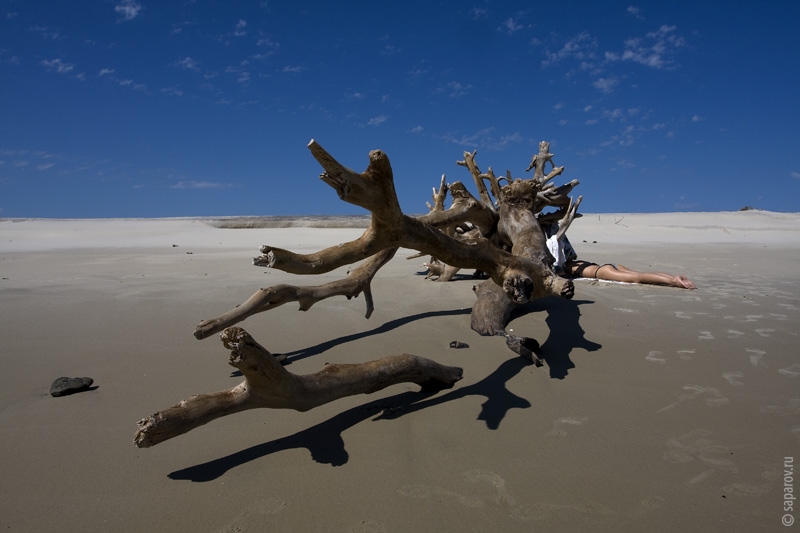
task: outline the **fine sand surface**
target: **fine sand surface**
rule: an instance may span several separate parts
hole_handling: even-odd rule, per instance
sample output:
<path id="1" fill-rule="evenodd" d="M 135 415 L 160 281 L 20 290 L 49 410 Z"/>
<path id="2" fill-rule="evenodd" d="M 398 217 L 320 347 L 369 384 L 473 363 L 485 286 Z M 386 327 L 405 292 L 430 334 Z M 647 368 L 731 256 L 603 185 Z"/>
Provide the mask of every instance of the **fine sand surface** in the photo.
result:
<path id="1" fill-rule="evenodd" d="M 240 382 L 218 337 L 198 341 L 191 335 L 196 324 L 240 304 L 259 288 L 285 282 L 311 286 L 342 277 L 345 269 L 315 277 L 299 277 L 250 265 L 262 243 L 307 253 L 358 237 L 359 228 L 303 227 L 224 228 L 199 220 L 1 220 L 0 231 L 0 526 L 3 531 L 322 531 L 326 532 L 561 531 L 783 531 L 784 462 L 800 451 L 800 273 L 800 215 L 750 211 L 727 213 L 584 215 L 568 233 L 580 257 L 597 262 L 619 262 L 633 269 L 684 273 L 698 285 L 698 291 L 577 280 L 574 300 L 546 299 L 523 306 L 509 327 L 542 343 L 548 362 L 538 369 L 509 351 L 501 338 L 480 337 L 468 327 L 473 298 L 471 272 L 448 284 L 423 279 L 420 259 L 406 260 L 411 251 L 402 249 L 373 282 L 376 312 L 366 321 L 363 299 L 330 298 L 301 313 L 293 303 L 247 319 L 241 325 L 272 353 L 288 354 L 288 370 L 299 374 L 316 372 L 327 362 L 361 362 L 404 351 L 464 368 L 464 379 L 451 390 L 424 397 L 415 385 L 398 385 L 374 394 L 346 398 L 307 412 L 256 410 L 224 418 L 146 450 L 131 444 L 138 420 L 194 394 L 226 389 Z M 94 377 L 94 390 L 58 398 L 49 396 L 49 384 L 59 376 Z M 469 344 L 469 349 L 449 349 L 453 339 Z"/>

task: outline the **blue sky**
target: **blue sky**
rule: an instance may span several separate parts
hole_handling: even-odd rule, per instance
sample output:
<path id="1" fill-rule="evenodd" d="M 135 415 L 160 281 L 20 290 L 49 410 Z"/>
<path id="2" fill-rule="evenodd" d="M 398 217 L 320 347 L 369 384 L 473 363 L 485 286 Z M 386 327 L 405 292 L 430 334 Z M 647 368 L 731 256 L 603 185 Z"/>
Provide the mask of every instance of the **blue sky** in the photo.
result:
<path id="1" fill-rule="evenodd" d="M 441 176 L 470 183 L 468 171 L 454 163 L 476 148 L 480 167 L 521 178 L 541 139 L 549 140 L 556 164 L 566 166 L 562 181 L 579 178 L 584 212 L 722 211 L 750 206 L 773 211 L 800 211 L 800 82 L 799 1 L 662 2 L 406 1 L 363 2 L 279 1 L 85 0 L 77 1 L 0 0 L 0 217 L 138 217 L 360 213 L 317 178 L 320 168 L 305 147 L 313 137 L 346 166 L 363 171 L 370 149 L 382 148 L 391 160 L 402 207 L 408 214 L 422 213 Z"/>

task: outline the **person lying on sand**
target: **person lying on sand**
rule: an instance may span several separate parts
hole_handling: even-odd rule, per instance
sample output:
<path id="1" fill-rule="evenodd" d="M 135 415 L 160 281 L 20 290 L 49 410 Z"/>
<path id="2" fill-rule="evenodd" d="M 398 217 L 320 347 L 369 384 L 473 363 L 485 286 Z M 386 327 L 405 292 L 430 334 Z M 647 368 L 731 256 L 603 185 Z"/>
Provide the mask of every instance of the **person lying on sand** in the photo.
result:
<path id="1" fill-rule="evenodd" d="M 641 272 L 630 269 L 621 264 L 607 263 L 602 265 L 587 261 L 578 259 L 577 254 L 566 236 L 557 237 L 558 224 L 551 224 L 543 228 L 547 237 L 547 247 L 554 259 L 554 267 L 556 271 L 574 277 L 643 284 L 663 285 L 687 289 L 697 289 L 696 285 L 685 276 L 681 275 L 674 275 L 658 272 Z"/>
<path id="2" fill-rule="evenodd" d="M 566 261 L 563 268 L 566 274 L 574 277 L 600 279 L 601 280 L 643 284 L 664 285 L 688 289 L 697 289 L 696 285 L 685 276 L 681 275 L 674 275 L 658 272 L 639 272 L 628 268 L 621 264 L 608 263 L 600 265 L 587 261 L 574 259 Z"/>

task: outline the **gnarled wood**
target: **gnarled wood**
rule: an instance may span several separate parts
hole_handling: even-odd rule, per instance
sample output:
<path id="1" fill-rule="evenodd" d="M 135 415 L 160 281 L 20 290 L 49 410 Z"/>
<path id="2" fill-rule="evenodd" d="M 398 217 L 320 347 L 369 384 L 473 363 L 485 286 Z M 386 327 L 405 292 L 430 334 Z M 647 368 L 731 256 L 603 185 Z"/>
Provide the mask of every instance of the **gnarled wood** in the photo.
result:
<path id="1" fill-rule="evenodd" d="M 450 388 L 462 378 L 462 369 L 442 365 L 428 359 L 408 354 L 395 355 L 360 364 L 329 364 L 316 374 L 298 375 L 289 372 L 263 347 L 241 328 L 228 328 L 221 335 L 224 346 L 231 351 L 229 363 L 243 373 L 245 379 L 233 388 L 213 393 L 196 395 L 139 421 L 133 444 L 140 448 L 152 446 L 187 432 L 220 417 L 255 408 L 289 409 L 305 411 L 347 396 L 372 393 L 398 383 L 408 382 L 418 384 L 423 391 L 434 392 Z"/>
<path id="2" fill-rule="evenodd" d="M 567 288 L 567 283 L 551 280 L 547 283 L 534 283 L 532 278 L 550 276 L 548 269 L 541 264 L 513 255 L 482 240 L 470 245 L 462 243 L 420 220 L 402 214 L 396 197 L 390 163 L 385 154 L 378 150 L 371 151 L 369 167 L 361 175 L 343 166 L 312 140 L 308 147 L 326 171 L 320 177 L 336 189 L 340 199 L 368 209 L 372 212 L 371 225 L 359 239 L 311 254 L 297 254 L 283 249 L 267 246 L 260 248 L 264 255 L 254 260 L 254 264 L 274 268 L 296 274 L 319 274 L 364 259 L 386 248 L 395 247 L 411 248 L 435 257 L 448 264 L 462 268 L 474 268 L 487 273 L 511 299 L 521 303 L 531 298 L 564 293 Z M 536 293 L 535 288 L 543 288 L 547 293 Z"/>
<path id="3" fill-rule="evenodd" d="M 318 286 L 304 287 L 284 284 L 260 289 L 243 303 L 219 317 L 201 322 L 194 331 L 194 336 L 198 339 L 202 339 L 240 322 L 251 315 L 266 311 L 290 302 L 299 302 L 301 311 L 306 311 L 315 303 L 334 296 L 346 296 L 348 300 L 364 292 L 366 304 L 366 319 L 370 318 L 374 308 L 371 289 L 371 282 L 378 270 L 395 256 L 397 248 L 389 248 L 375 255 L 356 268 L 350 271 L 347 278 Z"/>
<path id="4" fill-rule="evenodd" d="M 386 260 L 385 251 L 404 247 L 418 250 L 420 255 L 432 255 L 428 276 L 443 281 L 451 280 L 461 268 L 471 268 L 488 275 L 496 288 L 480 291 L 473 312 L 473 329 L 482 334 L 501 334 L 510 339 L 504 328 L 511 309 L 517 304 L 550 295 L 570 298 L 574 291 L 573 283 L 556 275 L 539 220 L 561 220 L 559 235 L 563 234 L 576 214 L 580 199 L 574 204 L 568 194 L 578 183 L 577 179 L 560 187 L 553 186 L 549 181 L 564 170 L 555 166 L 548 175 L 544 175 L 544 163 L 553 163 L 548 143 L 543 142 L 529 169 L 537 167 L 533 180 L 513 179 L 509 171 L 502 186 L 490 167 L 487 173 L 481 172 L 475 160 L 476 152 L 464 152 L 464 160 L 456 163 L 468 169 L 480 192 L 479 201 L 460 183 L 447 184 L 443 174 L 438 191 L 434 189 L 430 213 L 416 218 L 404 215 L 397 200 L 390 161 L 381 150 L 370 151 L 368 168 L 360 174 L 344 166 L 313 140 L 309 144 L 310 151 L 324 169 L 321 179 L 335 189 L 342 200 L 367 209 L 372 213 L 370 226 L 358 239 L 309 254 L 299 254 L 266 245 L 261 248 L 263 255 L 253 260 L 255 265 L 276 268 L 293 274 L 319 274 L 366 259 L 365 263 L 351 272 L 347 279 L 315 287 L 281 285 L 259 290 L 244 303 L 221 316 L 201 323 L 195 330 L 196 338 L 204 338 L 259 312 L 266 311 L 290 301 L 300 301 L 300 309 L 305 310 L 319 300 L 337 295 L 352 297 L 364 291 L 367 301 L 367 319 L 373 310 L 369 282 Z M 549 205 L 561 208 L 553 214 L 541 215 L 540 210 Z M 451 207 L 444 209 L 448 191 L 452 198 Z M 474 326 L 481 323 L 491 324 L 485 327 Z M 502 294 L 507 301 L 496 300 Z"/>

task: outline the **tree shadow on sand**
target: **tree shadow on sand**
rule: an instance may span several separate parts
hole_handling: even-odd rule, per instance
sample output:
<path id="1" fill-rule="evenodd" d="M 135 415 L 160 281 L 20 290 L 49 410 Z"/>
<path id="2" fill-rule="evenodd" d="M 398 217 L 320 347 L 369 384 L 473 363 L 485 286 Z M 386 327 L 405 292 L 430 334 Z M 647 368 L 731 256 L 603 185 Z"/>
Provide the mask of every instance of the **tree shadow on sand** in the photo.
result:
<path id="1" fill-rule="evenodd" d="M 478 382 L 444 393 L 405 392 L 372 401 L 342 412 L 325 421 L 289 436 L 262 443 L 221 458 L 172 472 L 167 477 L 176 480 L 189 480 L 195 482 L 206 482 L 219 478 L 229 470 L 255 460 L 281 451 L 306 448 L 315 462 L 341 467 L 350 459 L 342 436 L 346 430 L 370 418 L 374 421 L 397 418 L 427 408 L 471 396 L 482 396 L 486 398 L 476 419 L 484 422 L 489 430 L 497 430 L 510 409 L 528 409 L 532 403 L 508 391 L 506 384 L 532 362 L 520 357 L 514 357 L 505 361 L 493 372 Z M 563 379 L 574 366 L 569 356 L 574 347 L 596 352 L 602 346 L 586 339 L 584 331 L 579 324 L 580 314 L 579 306 L 594 302 L 549 298 L 521 306 L 513 315 L 514 320 L 531 313 L 547 312 L 546 322 L 550 332 L 547 339 L 541 346 L 552 378 Z M 422 313 L 390 321 L 370 331 L 341 337 L 288 355 L 296 359 L 308 357 L 321 353 L 334 346 L 387 331 L 420 319 L 435 316 L 467 314 L 469 309 Z M 498 351 L 508 353 L 504 343 L 498 343 Z"/>
<path id="2" fill-rule="evenodd" d="M 595 303 L 590 300 L 567 299 L 552 296 L 528 303 L 517 308 L 512 314 L 511 321 L 532 313 L 547 312 L 546 322 L 549 332 L 548 338 L 541 344 L 542 356 L 549 367 L 550 377 L 557 379 L 564 379 L 575 366 L 569 355 L 576 348 L 580 348 L 590 352 L 598 351 L 602 345 L 586 339 L 585 332 L 580 324 L 580 306 Z"/>
<path id="3" fill-rule="evenodd" d="M 519 356 L 505 362 L 494 372 L 481 381 L 427 401 L 435 393 L 406 392 L 375 400 L 347 410 L 323 422 L 289 436 L 254 446 L 227 456 L 170 473 L 167 477 L 177 480 L 190 480 L 196 482 L 204 482 L 216 479 L 229 470 L 265 456 L 281 451 L 304 448 L 309 451 L 313 460 L 319 463 L 341 466 L 348 462 L 349 457 L 342 434 L 348 429 L 374 416 L 373 420 L 390 419 L 425 408 L 473 395 L 486 396 L 486 400 L 477 419 L 485 421 L 488 428 L 493 430 L 497 428 L 507 412 L 513 408 L 527 408 L 531 406 L 530 402 L 515 395 L 506 389 L 505 384 L 531 363 Z"/>

